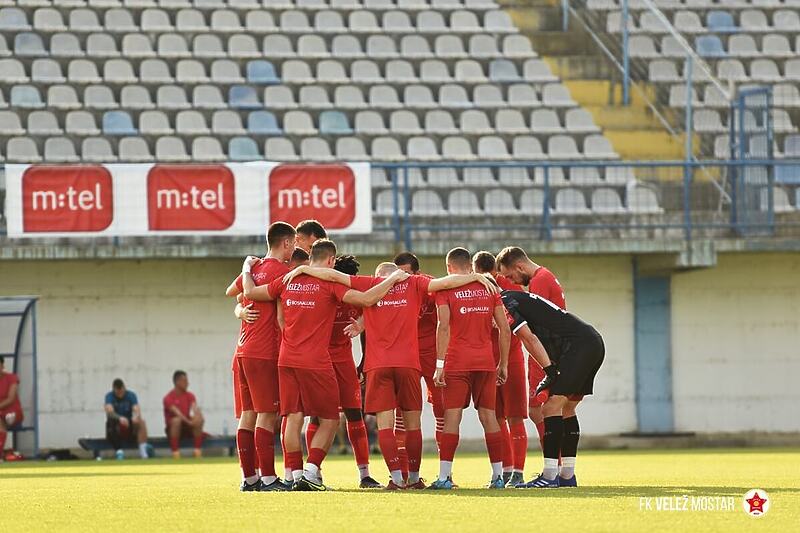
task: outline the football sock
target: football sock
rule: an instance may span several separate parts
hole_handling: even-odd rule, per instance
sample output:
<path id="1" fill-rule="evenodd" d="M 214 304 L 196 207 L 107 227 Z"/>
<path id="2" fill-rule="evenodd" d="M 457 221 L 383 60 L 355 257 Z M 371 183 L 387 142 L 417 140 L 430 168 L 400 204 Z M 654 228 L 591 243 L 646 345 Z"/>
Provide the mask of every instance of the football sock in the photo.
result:
<path id="1" fill-rule="evenodd" d="M 170 448 L 172 452 L 175 452 L 179 450 L 179 438 L 177 437 L 169 437 L 169 442 Z"/>
<path id="2" fill-rule="evenodd" d="M 0 453 L 1 455 L 5 448 L 5 444 L 7 436 L 7 431 L 0 431 Z"/>
<path id="3" fill-rule="evenodd" d="M 512 444 L 506 419 L 502 418 L 498 418 L 498 423 L 500 427 L 500 432 L 502 439 L 503 451 L 502 455 L 503 471 L 508 472 L 512 471 L 514 465 Z"/>
<path id="4" fill-rule="evenodd" d="M 401 472 L 401 482 L 402 480 L 402 473 L 400 467 L 400 461 L 398 455 L 397 445 L 394 430 L 388 428 L 378 430 L 378 436 L 379 446 L 387 466 L 390 472 L 396 471 Z"/>
<path id="5" fill-rule="evenodd" d="M 438 447 L 440 444 L 441 436 L 444 431 L 444 417 L 435 417 L 435 439 Z"/>
<path id="6" fill-rule="evenodd" d="M 543 451 L 544 447 L 544 440 L 545 426 L 544 421 L 535 424 L 537 431 L 539 437 L 540 447 Z"/>
<path id="7" fill-rule="evenodd" d="M 326 451 L 320 448 L 310 448 L 305 468 L 305 474 L 308 474 L 313 480 L 319 480 L 320 476 L 320 467 L 327 453 Z"/>
<path id="8" fill-rule="evenodd" d="M 303 472 L 303 457 L 301 451 L 289 452 L 284 451 L 287 474 L 286 475 L 286 479 L 292 479 L 295 481 L 299 480 L 302 476 Z"/>
<path id="9" fill-rule="evenodd" d="M 348 421 L 346 425 L 348 438 L 351 444 L 355 458 L 357 464 L 362 478 L 369 476 L 369 442 L 365 424 L 363 420 L 353 422 Z"/>
<path id="10" fill-rule="evenodd" d="M 292 480 L 292 469 L 289 464 L 286 449 L 284 443 L 287 419 L 286 417 L 282 417 L 281 424 L 280 432 L 281 446 L 283 456 L 284 464 L 284 474 L 286 480 Z"/>
<path id="11" fill-rule="evenodd" d="M 395 428 L 394 430 L 398 453 L 398 457 L 400 461 L 400 469 L 403 473 L 403 477 L 406 478 L 408 474 L 409 467 L 408 462 L 408 453 L 406 447 L 406 433 L 402 413 L 398 408 L 395 412 Z"/>
<path id="12" fill-rule="evenodd" d="M 194 437 L 193 441 L 193 445 L 195 449 L 201 449 L 204 440 L 204 436 L 205 435 L 201 434 L 199 435 Z M 273 447 L 274 449 L 274 444 Z"/>
<path id="13" fill-rule="evenodd" d="M 452 465 L 456 449 L 457 449 L 459 441 L 459 433 L 443 433 L 441 434 L 440 451 L 440 470 L 439 479 L 443 481 L 450 477 L 452 470 Z"/>
<path id="14" fill-rule="evenodd" d="M 408 459 L 408 479 L 411 480 L 411 472 L 416 473 L 417 481 L 419 476 L 420 466 L 422 454 L 422 434 L 420 429 L 414 430 L 406 430 L 406 447 Z"/>
<path id="15" fill-rule="evenodd" d="M 513 456 L 513 471 L 522 472 L 524 471 L 528 445 L 528 440 L 527 433 L 524 422 L 519 422 L 510 425 L 510 433 Z"/>
<path id="16" fill-rule="evenodd" d="M 551 416 L 544 419 L 545 428 L 544 439 L 544 468 L 542 475 L 549 480 L 553 480 L 558 474 L 558 461 L 563 440 L 563 418 L 560 416 Z"/>
<path id="17" fill-rule="evenodd" d="M 503 467 L 504 439 L 501 431 L 490 433 L 485 433 L 485 439 L 490 462 L 492 469 L 492 480 L 502 475 Z"/>
<path id="18" fill-rule="evenodd" d="M 274 460 L 275 453 L 274 444 L 274 433 L 262 427 L 257 427 L 255 433 L 255 444 L 259 468 L 262 478 L 269 477 L 275 478 L 276 474 Z"/>
<path id="19" fill-rule="evenodd" d="M 562 464 L 560 471 L 561 478 L 569 479 L 574 475 L 575 461 L 580 434 L 580 429 L 577 416 L 574 416 L 563 419 L 563 437 L 561 446 Z"/>
<path id="20" fill-rule="evenodd" d="M 144 443 L 140 443 L 138 447 L 140 455 L 140 457 L 144 459 L 148 458 L 147 447 L 148 446 L 146 442 Z M 177 445 L 174 451 L 178 449 Z"/>
<path id="21" fill-rule="evenodd" d="M 253 431 L 242 429 L 237 430 L 237 447 L 243 478 L 250 483 L 257 478 L 255 467 L 255 459 L 256 461 L 254 435 Z"/>
<path id="22" fill-rule="evenodd" d="M 306 449 L 309 454 L 311 449 L 311 445 L 314 436 L 319 427 L 318 425 L 310 422 L 308 423 L 305 433 Z"/>

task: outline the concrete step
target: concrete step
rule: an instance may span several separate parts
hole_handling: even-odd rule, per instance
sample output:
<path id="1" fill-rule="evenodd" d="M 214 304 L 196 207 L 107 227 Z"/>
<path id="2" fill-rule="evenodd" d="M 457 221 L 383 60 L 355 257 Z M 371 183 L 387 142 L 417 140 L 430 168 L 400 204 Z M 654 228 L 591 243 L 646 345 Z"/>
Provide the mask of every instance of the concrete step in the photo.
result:
<path id="1" fill-rule="evenodd" d="M 649 130 L 662 131 L 664 128 L 660 121 L 655 117 L 649 109 L 644 109 L 639 106 L 631 106 L 627 107 L 616 105 L 597 106 L 595 105 L 586 105 L 585 107 L 592 115 L 597 124 L 602 124 L 602 128 L 617 130 Z"/>
<path id="2" fill-rule="evenodd" d="M 564 80 L 578 79 L 599 80 L 609 80 L 617 74 L 616 70 L 602 55 L 562 55 L 558 56 L 548 56 L 547 59 L 553 73 L 557 75 Z"/>
<path id="3" fill-rule="evenodd" d="M 562 28 L 562 13 L 561 9 L 550 7 L 540 7 L 536 8 L 526 7 L 508 7 L 504 9 L 509 14 L 520 29 L 522 33 L 527 34 L 540 31 L 560 31 Z"/>
<path id="4" fill-rule="evenodd" d="M 648 130 L 616 130 L 604 128 L 603 134 L 610 140 L 616 152 L 625 160 L 668 160 L 683 159 L 684 153 L 684 142 L 682 137 L 674 138 L 666 131 Z"/>

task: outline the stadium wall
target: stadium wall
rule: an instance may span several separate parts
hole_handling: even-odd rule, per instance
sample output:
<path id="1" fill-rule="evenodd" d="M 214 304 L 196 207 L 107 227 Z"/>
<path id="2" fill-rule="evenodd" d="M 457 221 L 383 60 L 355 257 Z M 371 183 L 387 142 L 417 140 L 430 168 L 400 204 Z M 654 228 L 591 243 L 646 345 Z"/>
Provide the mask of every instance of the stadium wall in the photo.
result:
<path id="1" fill-rule="evenodd" d="M 185 369 L 207 417 L 207 430 L 212 433 L 234 432 L 229 364 L 237 330 L 231 302 L 223 296 L 224 289 L 239 269 L 239 261 L 227 259 L 198 260 L 10 261 L 0 262 L 0 295 L 39 294 L 39 384 L 41 440 L 42 447 L 75 447 L 77 437 L 103 434 L 102 400 L 113 378 L 120 376 L 139 396 L 151 435 L 163 435 L 162 397 L 171 387 L 171 373 L 177 368 Z M 800 421 L 790 411 L 800 395 L 791 379 L 799 369 L 794 347 L 800 327 L 800 291 L 795 284 L 800 258 L 789 254 L 725 254 L 715 268 L 672 275 L 673 371 L 676 430 L 707 432 L 753 430 L 800 431 Z M 607 357 L 596 386 L 597 394 L 581 408 L 583 432 L 589 436 L 636 431 L 632 266 L 631 255 L 611 255 L 535 257 L 556 272 L 565 288 L 569 309 L 597 326 L 606 339 Z M 465 419 L 464 438 L 480 438 L 482 430 L 472 412 Z M 443 259 L 422 257 L 423 269 L 437 276 L 444 273 Z M 369 273 L 379 260 L 364 260 L 362 272 Z"/>

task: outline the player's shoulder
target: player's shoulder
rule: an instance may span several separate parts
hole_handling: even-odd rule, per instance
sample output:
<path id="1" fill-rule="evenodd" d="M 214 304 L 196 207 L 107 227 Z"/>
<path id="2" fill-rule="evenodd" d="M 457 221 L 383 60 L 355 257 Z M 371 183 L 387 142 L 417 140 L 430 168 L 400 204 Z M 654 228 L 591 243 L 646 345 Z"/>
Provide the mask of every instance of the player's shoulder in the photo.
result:
<path id="1" fill-rule="evenodd" d="M 271 273 L 284 274 L 289 272 L 288 266 L 284 263 L 274 258 L 261 258 L 257 264 L 259 268 Z"/>

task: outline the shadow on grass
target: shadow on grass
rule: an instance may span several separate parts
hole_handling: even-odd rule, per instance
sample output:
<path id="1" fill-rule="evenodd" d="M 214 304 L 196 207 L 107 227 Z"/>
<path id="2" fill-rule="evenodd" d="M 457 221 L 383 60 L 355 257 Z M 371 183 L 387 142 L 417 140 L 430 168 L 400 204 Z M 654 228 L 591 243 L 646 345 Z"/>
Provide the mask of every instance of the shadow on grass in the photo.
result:
<path id="1" fill-rule="evenodd" d="M 2 479 L 35 479 L 42 478 L 46 479 L 69 478 L 113 477 L 142 476 L 164 476 L 175 475 L 174 473 L 136 472 L 76 472 L 70 473 L 52 472 L 38 472 L 34 473 L 28 472 L 16 472 L 10 471 L 2 475 Z"/>
<path id="2" fill-rule="evenodd" d="M 536 498 L 540 497 L 565 499 L 574 498 L 626 498 L 674 496 L 723 496 L 741 497 L 754 487 L 729 487 L 707 486 L 670 487 L 658 486 L 604 486 L 602 487 L 586 487 L 555 489 L 516 489 L 494 490 L 478 488 L 463 488 L 442 491 L 432 490 L 418 490 L 402 491 L 402 494 L 419 496 L 469 497 Z M 795 493 L 800 494 L 800 489 L 796 489 L 761 487 L 769 493 Z M 365 494 L 370 491 L 355 489 L 339 489 L 331 488 L 331 492 L 340 492 Z M 380 493 L 386 493 L 386 491 L 374 491 Z"/>

